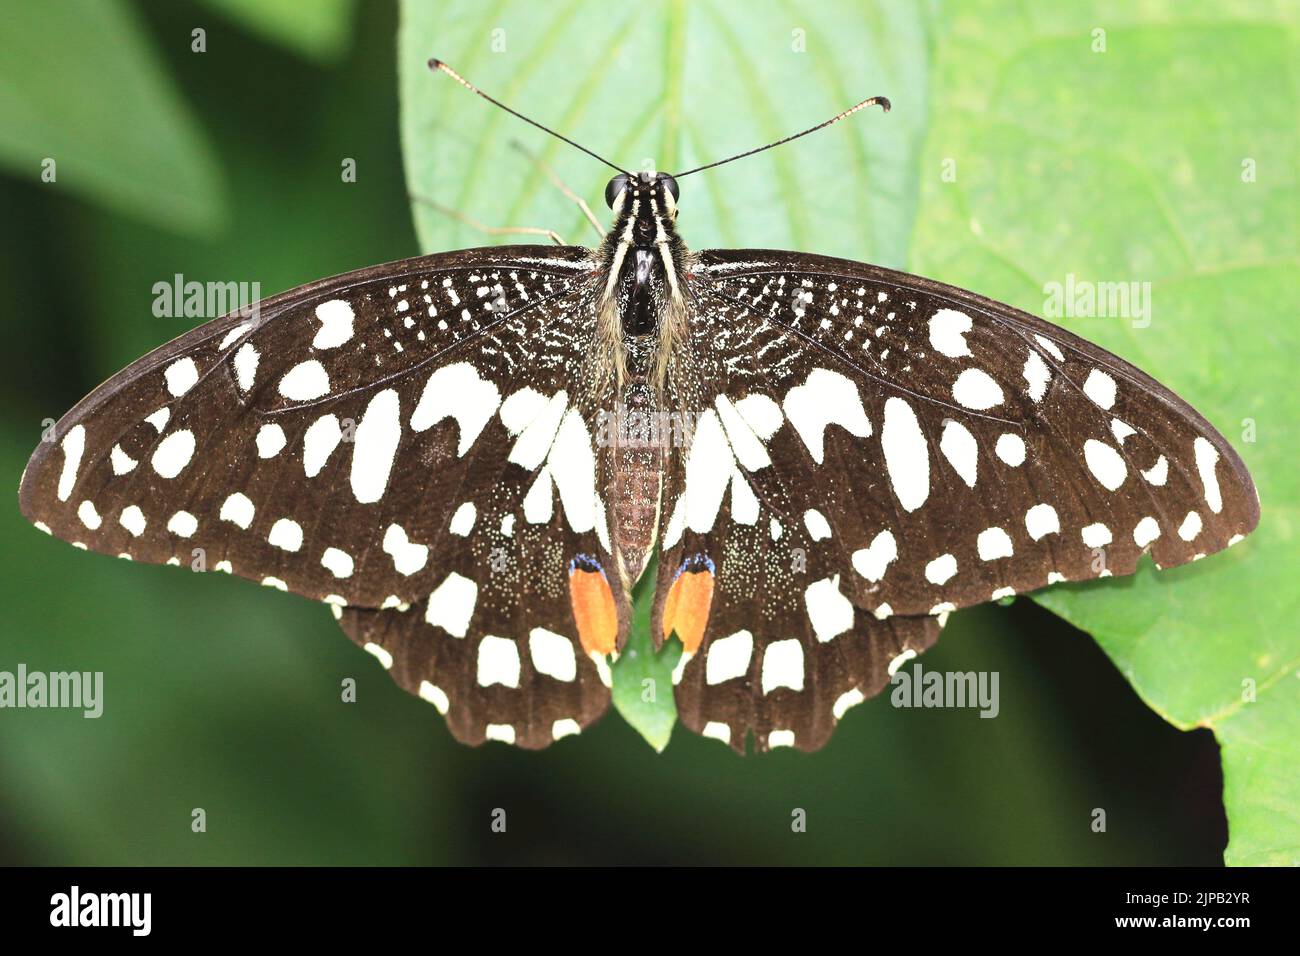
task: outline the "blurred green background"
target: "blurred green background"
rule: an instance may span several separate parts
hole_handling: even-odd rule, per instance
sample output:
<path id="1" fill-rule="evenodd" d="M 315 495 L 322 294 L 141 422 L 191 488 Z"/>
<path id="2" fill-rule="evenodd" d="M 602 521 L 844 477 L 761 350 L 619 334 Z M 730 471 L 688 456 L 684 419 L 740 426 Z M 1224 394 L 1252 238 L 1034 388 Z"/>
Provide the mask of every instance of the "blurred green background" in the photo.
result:
<path id="1" fill-rule="evenodd" d="M 808 863 L 849 864 L 1218 864 L 1228 838 L 1219 748 L 1209 730 L 1178 731 L 1145 705 L 1094 640 L 1028 600 L 955 614 L 926 668 L 1001 672 L 1001 716 L 983 721 L 972 711 L 896 711 L 883 695 L 851 711 L 823 752 L 743 758 L 678 728 L 666 752 L 657 755 L 616 715 L 543 753 L 457 746 L 429 705 L 401 693 L 372 659 L 344 639 L 324 607 L 227 577 L 131 564 L 77 551 L 26 526 L 13 503 L 0 511 L 0 573 L 7 611 L 0 629 L 0 669 L 104 671 L 105 716 L 93 721 L 67 711 L 0 711 L 0 862 L 33 864 Z M 423 221 L 424 250 L 416 238 L 404 175 L 398 94 L 442 81 L 398 66 L 398 10 L 388 2 L 23 3 L 0 1 L 0 116 L 23 118 L 0 132 L 0 310 L 4 323 L 0 465 L 14 487 L 43 427 L 104 378 L 196 322 L 152 316 L 153 283 L 172 278 L 260 282 L 264 295 L 375 262 L 477 241 Z M 912 226 L 921 195 L 892 169 L 922 160 L 929 76 L 944 72 L 943 45 L 963 18 L 936 5 L 908 5 L 918 19 L 914 61 L 886 49 L 895 86 L 846 76 L 843 100 L 883 91 L 912 109 L 902 147 L 883 149 L 885 203 L 827 235 L 808 227 L 807 248 L 911 267 L 997 296 L 1009 282 L 1007 263 L 974 262 L 986 283 L 965 280 L 972 263 L 944 244 L 945 223 Z M 691 213 L 697 246 L 754 234 L 754 244 L 776 244 L 759 211 L 753 222 L 726 218 L 717 180 Z M 502 124 L 494 152 L 470 151 L 480 190 L 513 175 L 503 143 L 524 131 Z M 481 124 L 480 104 L 457 90 L 426 134 L 463 147 L 458 112 Z M 603 174 L 563 151 L 550 156 L 598 209 Z M 743 105 L 689 89 L 681 100 L 703 128 Z M 452 54 L 475 42 L 488 49 L 501 3 L 484 13 L 484 34 L 467 36 L 462 16 L 453 50 L 426 44 L 496 92 Z M 578 35 L 606 22 L 577 2 L 545 14 Z M 511 102 L 543 119 L 564 116 L 566 104 L 533 89 Z M 408 138 L 407 161 L 420 191 L 436 189 L 438 170 Z M 898 11 L 844 23 L 841 41 L 897 27 Z M 785 131 L 821 119 L 833 97 L 772 121 Z M 482 219 L 531 212 L 523 201 L 499 210 L 474 202 L 463 211 Z M 588 241 L 561 200 L 553 221 L 571 241 Z M 599 110 L 574 135 L 601 152 Z M 1278 214 L 1295 256 L 1294 192 Z M 57 182 L 41 182 L 40 156 L 58 159 Z M 343 679 L 357 679 L 358 702 L 340 702 Z M 207 833 L 190 831 L 193 808 L 207 811 Z M 508 813 L 506 834 L 489 829 L 495 807 Z M 794 809 L 807 811 L 807 833 L 790 832 Z M 1091 831 L 1093 808 L 1106 809 L 1107 832 Z M 195 27 L 206 30 L 206 53 L 191 52 Z M 410 4 L 425 16 L 437 23 L 439 4 Z M 356 182 L 341 180 L 343 160 L 356 160 Z M 814 199 L 832 209 L 841 183 Z M 1128 229 L 1122 215 L 1088 228 Z M 829 134 L 809 150 L 845 148 Z M 1025 29 L 1019 4 L 1002 14 Z M 1072 85 L 1063 99 L 1090 96 Z"/>

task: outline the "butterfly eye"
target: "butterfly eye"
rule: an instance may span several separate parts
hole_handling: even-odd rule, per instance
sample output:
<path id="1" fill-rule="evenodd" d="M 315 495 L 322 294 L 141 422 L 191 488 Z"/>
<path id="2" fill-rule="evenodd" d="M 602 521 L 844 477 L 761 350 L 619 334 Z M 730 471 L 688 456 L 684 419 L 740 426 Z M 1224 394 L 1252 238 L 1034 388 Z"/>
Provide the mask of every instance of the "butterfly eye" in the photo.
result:
<path id="1" fill-rule="evenodd" d="M 609 181 L 605 190 L 605 200 L 608 206 L 612 209 L 615 202 L 619 194 L 621 194 L 628 184 L 628 175 L 620 173 Z"/>
<path id="2" fill-rule="evenodd" d="M 671 175 L 660 173 L 659 177 L 675 203 L 679 198 L 679 188 L 675 179 Z"/>

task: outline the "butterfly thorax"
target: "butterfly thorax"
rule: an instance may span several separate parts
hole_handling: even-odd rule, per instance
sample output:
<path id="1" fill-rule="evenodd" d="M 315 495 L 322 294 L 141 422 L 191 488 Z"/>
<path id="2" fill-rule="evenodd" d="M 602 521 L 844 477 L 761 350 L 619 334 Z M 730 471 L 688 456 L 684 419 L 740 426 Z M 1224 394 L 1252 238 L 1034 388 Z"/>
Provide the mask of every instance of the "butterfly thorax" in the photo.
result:
<path id="1" fill-rule="evenodd" d="M 600 361 L 616 384 L 617 408 L 610 410 L 611 532 L 624 582 L 633 583 L 645 568 L 657 534 L 662 492 L 665 442 L 672 439 L 672 416 L 664 405 L 664 380 L 668 358 L 683 326 L 685 312 L 678 280 L 687 250 L 673 227 L 677 207 L 664 179 L 645 173 L 627 178 L 612 205 L 616 219 L 600 251 L 604 274 L 604 291 L 598 315 L 598 347 L 606 350 Z"/>

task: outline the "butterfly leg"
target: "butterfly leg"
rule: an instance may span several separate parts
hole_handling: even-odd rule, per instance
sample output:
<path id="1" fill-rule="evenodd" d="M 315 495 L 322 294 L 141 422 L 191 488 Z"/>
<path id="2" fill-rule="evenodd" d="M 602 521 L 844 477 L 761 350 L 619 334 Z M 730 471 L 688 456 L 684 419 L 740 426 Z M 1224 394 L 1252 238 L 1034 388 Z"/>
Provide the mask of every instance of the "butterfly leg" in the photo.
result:
<path id="1" fill-rule="evenodd" d="M 521 152 L 531 161 L 537 165 L 550 181 L 566 198 L 575 203 L 602 239 L 605 237 L 606 231 L 586 201 L 565 184 L 548 164 L 535 155 L 521 142 L 517 140 L 511 140 L 511 146 Z"/>
<path id="2" fill-rule="evenodd" d="M 489 226 L 426 197 L 415 194 L 409 194 L 412 200 L 435 210 L 487 235 L 527 234 L 532 235 L 546 235 L 557 245 L 568 245 L 556 231 L 540 227 L 495 227 Z"/>

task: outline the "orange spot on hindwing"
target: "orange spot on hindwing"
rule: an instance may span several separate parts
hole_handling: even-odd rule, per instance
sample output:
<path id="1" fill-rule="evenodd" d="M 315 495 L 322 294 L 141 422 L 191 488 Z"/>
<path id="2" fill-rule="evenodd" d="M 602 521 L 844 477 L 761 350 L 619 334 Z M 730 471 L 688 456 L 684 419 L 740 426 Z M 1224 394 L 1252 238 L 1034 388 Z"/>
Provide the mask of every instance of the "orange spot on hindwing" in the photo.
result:
<path id="1" fill-rule="evenodd" d="M 694 555 L 684 561 L 670 588 L 665 602 L 663 616 L 663 636 L 666 640 L 674 631 L 683 645 L 685 653 L 694 654 L 700 646 L 708 621 L 714 589 L 714 563 L 705 555 Z"/>
<path id="2" fill-rule="evenodd" d="M 572 608 L 580 642 L 588 654 L 606 655 L 615 652 L 618 630 L 618 615 L 612 592 L 604 572 L 597 561 L 588 555 L 578 555 L 570 564 L 569 584 Z"/>

